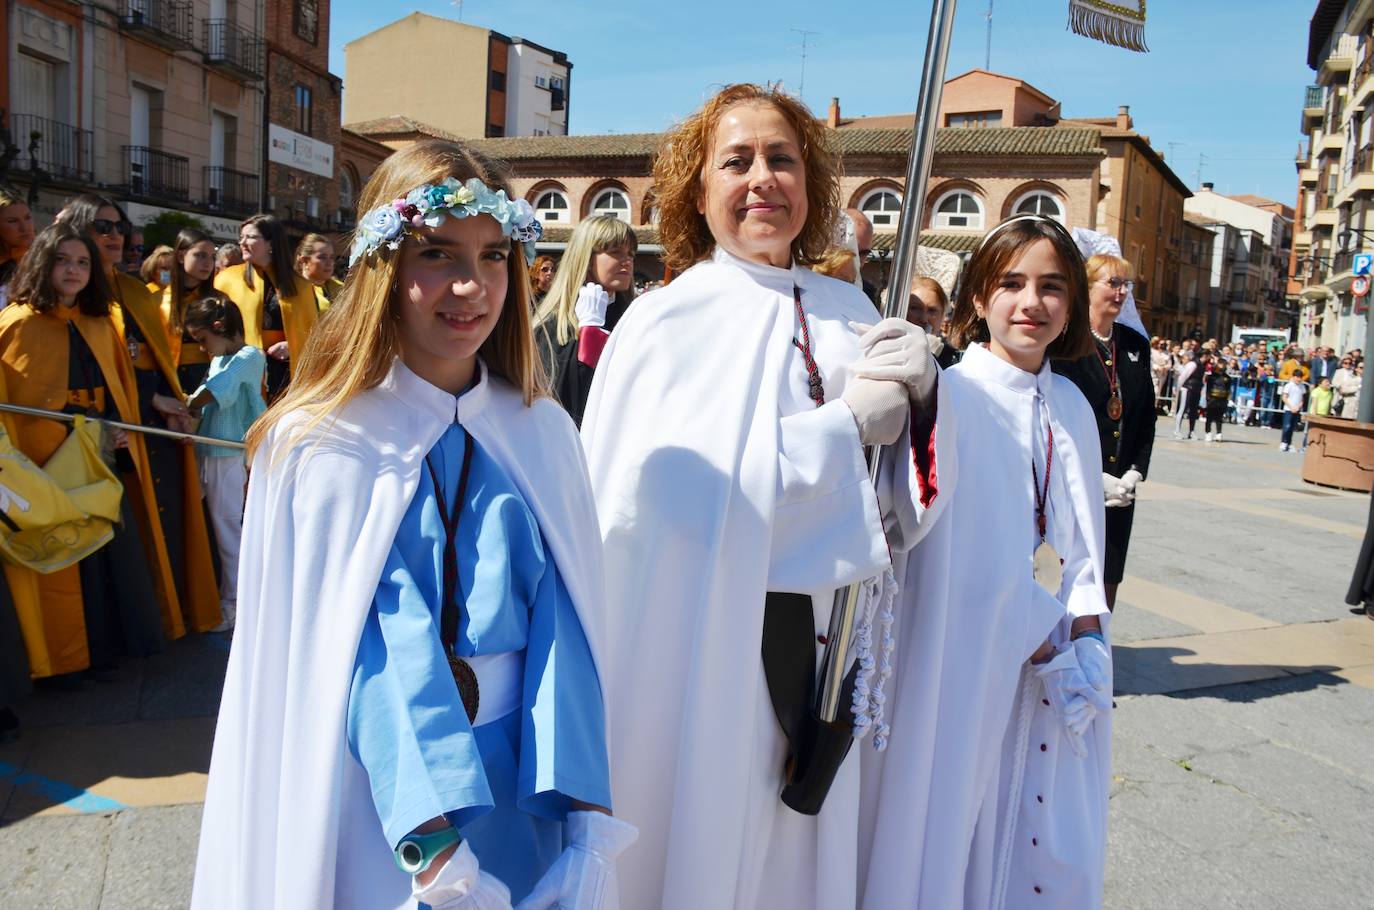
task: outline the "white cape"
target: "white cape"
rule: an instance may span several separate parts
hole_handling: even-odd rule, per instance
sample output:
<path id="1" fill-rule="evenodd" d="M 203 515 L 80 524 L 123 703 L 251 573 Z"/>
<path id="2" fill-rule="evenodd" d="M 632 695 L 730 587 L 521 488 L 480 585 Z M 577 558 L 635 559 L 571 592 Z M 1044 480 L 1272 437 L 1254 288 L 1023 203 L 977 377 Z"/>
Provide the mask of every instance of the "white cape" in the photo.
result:
<path id="1" fill-rule="evenodd" d="M 760 654 L 765 595 L 769 591 L 811 593 L 818 630 L 825 631 L 835 588 L 875 576 L 890 566 L 883 521 L 898 550 L 916 540 L 943 500 L 921 507 L 910 457 L 898 457 L 875 498 L 850 410 L 838 399 L 859 347 L 848 321 L 872 322 L 872 305 L 856 288 L 796 266 L 789 271 L 745 263 L 718 251 L 711 261 L 695 265 L 666 287 L 639 298 L 619 324 L 598 366 L 582 430 L 606 548 L 609 624 L 607 705 L 616 814 L 639 827 L 640 839 L 619 862 L 621 904 L 628 908 L 820 908 L 842 910 L 855 904 L 858 752 L 870 743 L 856 743 L 819 817 L 800 816 L 779 801 L 785 744 L 768 695 Z M 805 380 L 795 370 L 793 283 L 800 287 L 828 403 L 818 408 L 793 393 Z"/>
<path id="2" fill-rule="evenodd" d="M 1066 579 L 1074 579 L 1064 603 L 1042 591 L 1031 572 L 1033 502 L 1026 440 L 1031 439 L 1031 393 L 1003 384 L 1009 373 L 1019 373 L 976 344 L 942 379 L 956 415 L 958 482 L 942 483 L 941 496 L 949 496 L 942 519 L 908 555 L 898 617 L 898 655 L 892 688 L 892 743 L 882 755 L 864 754 L 862 866 L 864 909 L 1030 907 L 1036 885 L 1052 908 L 1095 907 L 1092 901 L 1065 899 L 1068 880 L 1100 902 L 1104 858 L 1111 717 L 1101 714 L 1088 735 L 1089 759 L 1077 760 L 1060 739 L 1060 724 L 1042 704 L 1038 680 L 1021 684 L 1022 668 L 1042 641 L 1067 642 L 1073 616 L 1094 614 L 1108 627 L 1102 584 L 1104 514 L 1097 427 L 1090 407 L 1072 382 L 1045 369 L 1038 379 L 1054 433 L 1054 466 L 1071 507 L 1073 546 L 1064 549 Z M 1021 834 L 1037 841 L 1030 853 L 1018 852 Z M 1016 814 L 1029 800 L 1034 819 Z M 1018 788 L 1008 788 L 1003 778 L 1019 780 Z M 1026 764 L 1028 742 L 1035 760 Z M 1021 373 L 1033 389 L 1037 380 Z"/>
<path id="3" fill-rule="evenodd" d="M 382 384 L 359 395 L 298 445 L 286 444 L 299 419 L 282 421 L 254 459 L 243 528 L 237 621 L 211 761 L 192 904 L 194 910 L 265 908 L 411 908 L 410 877 L 399 871 L 381 829 L 365 773 L 346 744 L 346 708 L 358 642 L 388 551 L 417 488 L 425 455 L 455 420 L 503 467 L 532 509 L 568 589 L 599 667 L 604 649 L 603 581 L 600 543 L 578 438 L 567 413 L 547 399 L 525 408 L 518 391 L 480 366 L 480 382 L 458 399 L 419 378 L 397 359 Z"/>

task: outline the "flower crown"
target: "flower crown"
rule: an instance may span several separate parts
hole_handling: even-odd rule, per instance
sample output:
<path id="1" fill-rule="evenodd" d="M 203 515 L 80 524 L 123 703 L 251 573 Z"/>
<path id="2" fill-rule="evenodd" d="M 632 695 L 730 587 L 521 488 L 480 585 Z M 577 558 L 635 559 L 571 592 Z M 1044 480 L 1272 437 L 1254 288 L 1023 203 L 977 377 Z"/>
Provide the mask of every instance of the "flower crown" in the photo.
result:
<path id="1" fill-rule="evenodd" d="M 493 190 L 476 177 L 463 182 L 450 177 L 437 184 L 425 184 L 394 200 L 371 210 L 358 224 L 350 253 L 350 266 L 384 246 L 395 251 L 407 236 L 415 236 L 420 227 L 438 227 L 450 216 L 461 218 L 485 214 L 494 218 L 500 225 L 504 235 L 523 245 L 527 264 L 535 259 L 535 244 L 543 235 L 543 229 L 526 199 L 509 199 L 504 189 Z"/>

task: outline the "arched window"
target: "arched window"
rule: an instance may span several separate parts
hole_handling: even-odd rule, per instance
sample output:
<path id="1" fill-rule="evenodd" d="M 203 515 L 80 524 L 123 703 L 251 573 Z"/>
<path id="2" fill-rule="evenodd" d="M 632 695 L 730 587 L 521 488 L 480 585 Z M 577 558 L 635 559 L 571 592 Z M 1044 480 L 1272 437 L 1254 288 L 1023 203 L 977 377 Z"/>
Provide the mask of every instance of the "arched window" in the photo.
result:
<path id="1" fill-rule="evenodd" d="M 979 230 L 984 229 L 984 215 L 982 205 L 976 196 L 965 190 L 954 190 L 940 197 L 935 204 L 932 226 L 937 229 L 948 228 Z"/>
<path id="2" fill-rule="evenodd" d="M 860 202 L 859 208 L 869 219 L 875 228 L 895 228 L 898 222 L 901 206 L 901 198 L 893 189 L 881 188 L 868 192 Z"/>
<path id="3" fill-rule="evenodd" d="M 353 180 L 349 167 L 342 167 L 339 173 L 338 193 L 339 207 L 342 211 L 351 212 L 355 203 L 354 197 L 355 189 Z"/>
<path id="4" fill-rule="evenodd" d="M 1032 214 L 1046 216 L 1062 223 L 1064 219 L 1063 208 L 1058 199 L 1045 191 L 1032 191 L 1019 198 L 1012 211 L 1012 215 L 1019 215 Z"/>
<path id="5" fill-rule="evenodd" d="M 553 189 L 542 192 L 537 198 L 534 205 L 536 218 L 542 223 L 546 224 L 555 223 L 567 223 L 569 219 L 569 204 L 566 195 L 560 190 Z"/>
<path id="6" fill-rule="evenodd" d="M 591 208 L 590 214 L 614 217 L 627 223 L 631 222 L 629 198 L 624 191 L 614 188 L 608 188 L 599 192 L 594 199 Z"/>

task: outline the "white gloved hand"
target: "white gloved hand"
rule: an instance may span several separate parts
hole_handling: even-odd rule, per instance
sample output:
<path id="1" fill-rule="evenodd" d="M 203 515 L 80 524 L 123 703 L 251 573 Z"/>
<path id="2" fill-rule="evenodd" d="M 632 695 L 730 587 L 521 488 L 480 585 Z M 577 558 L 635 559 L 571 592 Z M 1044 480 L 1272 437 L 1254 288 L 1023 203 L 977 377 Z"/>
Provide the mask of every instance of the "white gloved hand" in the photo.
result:
<path id="1" fill-rule="evenodd" d="M 1126 486 L 1127 490 L 1131 499 L 1134 500 L 1136 493 L 1136 487 L 1143 479 L 1143 475 L 1138 471 L 1134 469 L 1130 469 L 1124 473 L 1121 479 L 1122 484 Z"/>
<path id="2" fill-rule="evenodd" d="M 1051 708 L 1064 726 L 1067 741 L 1072 751 L 1080 757 L 1086 756 L 1087 752 L 1083 736 L 1098 711 L 1083 693 L 1091 688 L 1078 664 L 1075 649 L 1070 647 L 1061 651 L 1049 662 L 1035 667 L 1036 673 L 1043 682 L 1047 699 L 1050 703 Z"/>
<path id="3" fill-rule="evenodd" d="M 850 327 L 860 334 L 859 346 L 864 359 L 853 365 L 854 376 L 867 379 L 899 381 L 906 385 L 912 402 L 923 403 L 928 401 L 935 384 L 936 369 L 925 330 L 902 319 L 889 318 L 881 320 L 875 327 L 851 322 Z"/>
<path id="4" fill-rule="evenodd" d="M 1104 642 L 1090 635 L 1082 635 L 1071 642 L 1080 668 L 1090 688 L 1085 695 L 1098 711 L 1108 711 L 1111 706 L 1112 657 L 1109 649 Z"/>
<path id="5" fill-rule="evenodd" d="M 579 290 L 575 306 L 575 312 L 579 327 L 586 327 L 590 326 L 603 327 L 610 301 L 610 295 L 599 285 L 593 282 L 589 282 Z"/>
<path id="6" fill-rule="evenodd" d="M 1102 475 L 1104 486 L 1104 498 L 1106 507 L 1123 507 L 1130 504 L 1133 499 L 1133 495 L 1122 479 L 1103 471 Z"/>
<path id="7" fill-rule="evenodd" d="M 463 840 L 432 881 L 423 888 L 412 878 L 412 896 L 418 901 L 429 905 L 435 910 L 511 910 L 511 900 L 509 888 L 497 878 L 481 871 L 468 842 Z"/>
<path id="8" fill-rule="evenodd" d="M 898 441 L 908 418 L 911 405 L 906 387 L 899 382 L 854 378 L 847 383 L 841 398 L 853 415 L 858 428 L 860 441 L 864 445 L 892 445 Z"/>
<path id="9" fill-rule="evenodd" d="M 941 355 L 946 346 L 946 340 L 940 335 L 933 332 L 927 332 L 926 335 L 927 342 L 931 355 L 937 358 Z"/>
<path id="10" fill-rule="evenodd" d="M 618 910 L 619 904 L 615 859 L 638 838 L 638 829 L 623 820 L 595 811 L 568 812 L 565 833 L 567 847 L 530 893 L 518 906 L 517 910 L 543 910 L 556 907 L 571 910 Z"/>

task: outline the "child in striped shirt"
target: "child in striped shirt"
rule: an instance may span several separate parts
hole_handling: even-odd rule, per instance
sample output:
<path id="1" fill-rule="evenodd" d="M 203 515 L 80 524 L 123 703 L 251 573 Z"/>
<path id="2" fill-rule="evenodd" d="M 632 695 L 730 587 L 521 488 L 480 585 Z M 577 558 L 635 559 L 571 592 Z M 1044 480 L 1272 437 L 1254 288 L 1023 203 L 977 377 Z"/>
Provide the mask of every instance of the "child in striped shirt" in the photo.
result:
<path id="1" fill-rule="evenodd" d="M 223 297 L 211 296 L 196 301 L 188 308 L 183 321 L 189 334 L 212 359 L 204 383 L 190 395 L 187 404 L 193 415 L 200 414 L 199 435 L 242 444 L 248 428 L 267 409 L 261 391 L 267 361 L 262 351 L 245 343 L 242 316 L 236 305 Z M 229 631 L 235 623 L 238 559 L 247 477 L 246 463 L 242 446 L 196 445 L 201 477 L 221 562 L 221 608 L 224 622 L 213 631 Z"/>

